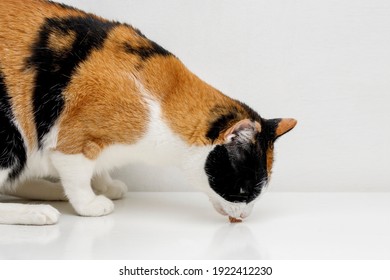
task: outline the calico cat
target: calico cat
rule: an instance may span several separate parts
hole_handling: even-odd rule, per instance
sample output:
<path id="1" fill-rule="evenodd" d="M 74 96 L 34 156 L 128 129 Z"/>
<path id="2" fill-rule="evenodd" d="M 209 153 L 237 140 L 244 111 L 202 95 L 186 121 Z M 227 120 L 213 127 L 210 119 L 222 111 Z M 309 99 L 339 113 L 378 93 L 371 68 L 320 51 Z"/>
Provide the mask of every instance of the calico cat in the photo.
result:
<path id="1" fill-rule="evenodd" d="M 119 199 L 128 191 L 125 184 L 110 177 L 109 172 L 114 168 L 132 162 L 180 166 L 190 182 L 206 193 L 217 211 L 234 218 L 244 218 L 249 215 L 254 202 L 269 181 L 273 160 L 274 141 L 297 125 L 294 119 L 264 119 L 242 102 L 229 98 L 194 75 L 174 55 L 146 37 L 138 30 L 129 25 L 107 20 L 65 5 L 43 0 L 0 0 L 0 189 L 2 193 L 35 199 L 68 199 L 77 213 L 83 216 L 100 216 L 108 214 L 115 208 L 112 199 Z M 0 203 L 0 224 L 52 224 L 57 222 L 60 213 L 52 206 L 8 203 Z M 47 178 L 59 178 L 59 183 L 38 178 Z"/>

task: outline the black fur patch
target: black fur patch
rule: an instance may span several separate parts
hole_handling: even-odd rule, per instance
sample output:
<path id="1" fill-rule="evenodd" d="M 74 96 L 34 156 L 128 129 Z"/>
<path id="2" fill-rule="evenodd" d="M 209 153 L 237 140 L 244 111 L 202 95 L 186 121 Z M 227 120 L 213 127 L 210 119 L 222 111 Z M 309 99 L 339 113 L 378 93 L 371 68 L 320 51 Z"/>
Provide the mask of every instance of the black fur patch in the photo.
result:
<path id="1" fill-rule="evenodd" d="M 227 127 L 232 121 L 237 119 L 237 115 L 233 113 L 228 113 L 230 114 L 222 115 L 211 123 L 209 128 L 205 136 L 213 141 L 217 139 L 222 131 L 227 128 Z"/>
<path id="2" fill-rule="evenodd" d="M 17 178 L 24 168 L 26 163 L 27 158 L 25 145 L 21 135 L 18 129 L 13 121 L 14 118 L 10 101 L 10 97 L 8 95 L 4 76 L 0 69 L 0 169 L 4 169 L 11 168 L 11 172 L 9 173 L 8 178 L 11 181 Z"/>
<path id="3" fill-rule="evenodd" d="M 206 161 L 205 170 L 209 180 L 210 187 L 218 194 L 226 200 L 232 202 L 243 202 L 248 203 L 254 200 L 261 192 L 263 184 L 267 180 L 266 161 L 266 156 L 262 149 L 260 140 L 258 135 L 255 143 L 236 143 L 233 141 L 230 143 L 216 146 L 210 153 Z"/>
<path id="4" fill-rule="evenodd" d="M 35 43 L 32 47 L 32 54 L 27 61 L 27 66 L 36 70 L 35 83 L 35 87 L 33 97 L 33 102 L 34 114 L 40 149 L 42 145 L 43 138 L 49 131 L 63 110 L 64 105 L 64 101 L 62 93 L 69 83 L 74 73 L 77 69 L 78 65 L 87 59 L 92 50 L 101 48 L 106 38 L 108 33 L 117 23 L 100 20 L 90 15 L 85 17 L 48 18 L 42 26 L 39 32 L 38 37 Z M 51 34 L 60 34 L 69 35 L 73 32 L 76 34 L 75 39 L 70 49 L 62 50 L 51 50 L 49 44 L 49 39 Z"/>
<path id="5" fill-rule="evenodd" d="M 274 142 L 278 137 L 274 136 L 276 135 L 276 130 L 278 126 L 278 125 L 282 119 L 278 118 L 274 119 L 271 119 L 265 120 L 263 125 L 265 132 L 266 135 L 268 135 L 268 137 L 271 141 L 271 138 Z"/>
<path id="6" fill-rule="evenodd" d="M 152 41 L 150 41 L 151 45 L 150 47 L 135 47 L 133 46 L 129 43 L 125 43 L 124 46 L 125 51 L 132 54 L 140 56 L 142 60 L 146 60 L 153 56 L 159 55 L 162 56 L 168 56 L 172 55 L 171 53 L 156 43 Z M 137 33 L 141 35 L 140 36 L 144 37 L 144 35 L 138 31 Z"/>
<path id="7" fill-rule="evenodd" d="M 243 141 L 239 138 L 234 138 L 228 143 L 216 146 L 210 153 L 206 161 L 205 170 L 208 177 L 210 187 L 218 194 L 226 200 L 232 202 L 243 202 L 248 203 L 252 201 L 261 193 L 262 189 L 268 180 L 267 167 L 267 149 L 272 148 L 275 140 L 275 131 L 281 119 L 274 119 L 270 120 L 262 119 L 259 114 L 243 103 L 237 101 L 244 110 L 245 116 L 236 108 L 215 108 L 211 111 L 212 115 L 220 115 L 217 119 L 210 123 L 210 127 L 206 135 L 211 139 L 215 140 L 223 130 L 227 129 L 234 122 L 247 118 L 253 121 L 258 121 L 261 125 L 261 133 L 256 132 L 253 136 L 253 141 Z"/>

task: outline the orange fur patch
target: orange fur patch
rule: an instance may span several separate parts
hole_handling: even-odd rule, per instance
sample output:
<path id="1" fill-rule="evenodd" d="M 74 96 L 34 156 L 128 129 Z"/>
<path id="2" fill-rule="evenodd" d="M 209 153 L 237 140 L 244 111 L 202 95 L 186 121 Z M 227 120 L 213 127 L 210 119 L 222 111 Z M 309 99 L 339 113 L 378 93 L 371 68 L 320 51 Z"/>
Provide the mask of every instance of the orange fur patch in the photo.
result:
<path id="1" fill-rule="evenodd" d="M 280 136 L 286 133 L 292 129 L 294 128 L 297 123 L 298 122 L 294 119 L 288 118 L 284 118 L 286 119 L 282 119 L 279 123 L 275 133 L 275 136 Z"/>
<path id="2" fill-rule="evenodd" d="M 266 152 L 266 156 L 267 172 L 268 178 L 270 178 L 273 165 L 274 159 L 274 154 L 273 147 L 269 147 Z"/>
<path id="3" fill-rule="evenodd" d="M 210 120 L 217 118 L 222 114 L 221 110 L 217 112 L 212 112 L 211 109 L 217 106 L 223 108 L 226 114 L 234 108 L 240 115 L 228 125 L 227 128 L 236 122 L 249 117 L 248 113 L 234 100 L 226 96 L 201 80 L 189 71 L 179 60 L 172 56 L 164 57 L 157 56 L 148 60 L 144 65 L 141 71 L 141 80 L 149 91 L 153 93 L 157 99 L 161 101 L 164 117 L 171 129 L 190 145 L 204 145 L 211 144 L 211 140 L 206 137 L 206 133 L 209 128 Z M 212 143 L 219 144 L 224 142 L 224 132 L 223 130 L 217 140 Z"/>
<path id="4" fill-rule="evenodd" d="M 65 93 L 65 109 L 60 119 L 60 123 L 57 148 L 60 152 L 71 154 L 82 153 L 90 159 L 95 159 L 103 148 L 112 144 L 132 144 L 142 137 L 147 127 L 148 119 L 148 111 L 145 103 L 139 93 L 139 89 L 134 79 L 133 73 L 138 60 L 121 51 L 121 44 L 124 38 L 131 39 L 131 31 L 127 30 L 127 38 L 123 27 L 118 27 L 111 32 L 102 49 L 93 51 L 88 59 L 81 64 L 72 79 Z"/>
<path id="5" fill-rule="evenodd" d="M 49 48 L 50 48 L 56 52 L 60 53 L 71 50 L 72 45 L 76 37 L 76 33 L 73 31 L 69 32 L 71 33 L 66 34 L 59 32 L 55 32 L 50 34 L 48 41 L 48 44 Z"/>

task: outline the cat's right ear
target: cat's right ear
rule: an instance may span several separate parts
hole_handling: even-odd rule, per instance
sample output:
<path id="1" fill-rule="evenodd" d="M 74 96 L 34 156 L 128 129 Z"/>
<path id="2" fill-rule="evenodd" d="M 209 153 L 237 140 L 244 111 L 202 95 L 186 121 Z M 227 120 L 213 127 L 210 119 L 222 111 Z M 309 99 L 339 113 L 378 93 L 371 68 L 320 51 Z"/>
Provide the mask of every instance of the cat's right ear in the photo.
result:
<path id="1" fill-rule="evenodd" d="M 285 134 L 290 131 L 296 126 L 297 122 L 295 119 L 289 118 L 281 118 L 279 119 L 274 119 L 266 120 L 266 125 L 270 127 L 274 134 L 274 140 Z"/>
<path id="2" fill-rule="evenodd" d="M 254 137 L 257 133 L 261 132 L 261 126 L 258 122 L 249 120 L 250 119 L 245 119 L 236 123 L 232 126 L 224 133 L 224 137 L 225 143 L 229 143 L 233 141 L 242 143 L 245 142 L 254 141 Z"/>

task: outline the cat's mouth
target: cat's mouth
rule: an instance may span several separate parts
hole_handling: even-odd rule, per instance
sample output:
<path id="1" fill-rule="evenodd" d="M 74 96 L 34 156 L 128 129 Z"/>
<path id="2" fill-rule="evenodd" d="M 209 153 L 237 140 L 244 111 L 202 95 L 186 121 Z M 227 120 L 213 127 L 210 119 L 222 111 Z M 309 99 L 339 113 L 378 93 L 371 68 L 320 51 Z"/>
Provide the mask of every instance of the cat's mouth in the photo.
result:
<path id="1" fill-rule="evenodd" d="M 224 199 L 220 197 L 216 198 L 214 197 L 210 197 L 210 200 L 215 210 L 222 215 L 227 216 L 231 217 L 229 218 L 242 219 L 247 218 L 250 214 L 252 210 L 253 206 L 253 201 L 249 203 L 239 202 L 236 203 L 227 201 Z"/>

